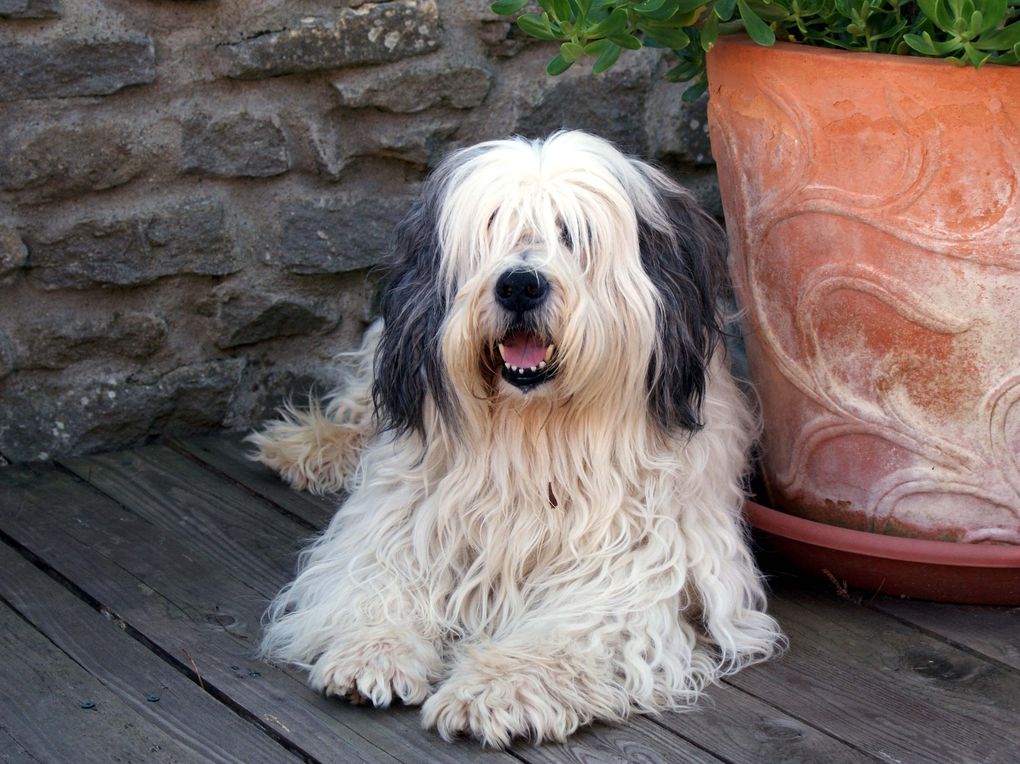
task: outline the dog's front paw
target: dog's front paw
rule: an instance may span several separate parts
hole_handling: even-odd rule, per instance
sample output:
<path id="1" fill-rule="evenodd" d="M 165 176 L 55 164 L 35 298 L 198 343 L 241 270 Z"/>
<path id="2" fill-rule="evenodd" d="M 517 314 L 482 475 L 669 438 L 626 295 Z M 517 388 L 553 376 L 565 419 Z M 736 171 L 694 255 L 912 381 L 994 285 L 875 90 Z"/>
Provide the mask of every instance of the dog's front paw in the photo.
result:
<path id="1" fill-rule="evenodd" d="M 528 738 L 536 741 L 564 741 L 581 724 L 578 715 L 563 699 L 554 696 L 545 682 L 533 672 L 521 673 L 515 671 L 516 667 L 509 667 L 506 672 L 497 674 L 489 670 L 459 668 L 422 706 L 423 726 L 433 728 L 448 742 L 460 734 L 471 735 L 490 747 L 505 748 L 516 738 Z"/>
<path id="2" fill-rule="evenodd" d="M 317 660 L 310 674 L 309 682 L 312 687 L 326 694 L 348 699 L 356 703 L 369 701 L 377 707 L 388 707 L 395 697 L 407 705 L 421 704 L 429 694 L 432 681 L 440 670 L 440 658 L 432 644 L 421 638 L 368 640 L 358 644 L 346 642 L 327 651 Z"/>

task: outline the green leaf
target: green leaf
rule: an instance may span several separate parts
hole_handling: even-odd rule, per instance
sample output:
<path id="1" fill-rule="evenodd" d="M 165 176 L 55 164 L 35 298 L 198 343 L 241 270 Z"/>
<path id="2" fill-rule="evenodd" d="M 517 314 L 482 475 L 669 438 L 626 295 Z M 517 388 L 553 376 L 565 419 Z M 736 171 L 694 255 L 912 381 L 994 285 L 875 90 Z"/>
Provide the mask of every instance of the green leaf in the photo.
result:
<path id="1" fill-rule="evenodd" d="M 495 13 L 501 15 L 509 15 L 515 13 L 523 8 L 527 4 L 528 0 L 498 0 L 490 5 L 490 9 Z"/>
<path id="2" fill-rule="evenodd" d="M 718 38 L 719 32 L 719 18 L 714 14 L 709 14 L 708 18 L 703 25 L 700 32 L 700 46 L 704 52 L 710 51 L 714 46 Z"/>
<path id="3" fill-rule="evenodd" d="M 616 8 L 607 18 L 587 30 L 587 34 L 591 36 L 607 37 L 622 32 L 626 27 L 628 19 L 627 11 L 623 8 Z"/>
<path id="4" fill-rule="evenodd" d="M 938 42 L 934 41 L 928 32 L 923 32 L 921 36 L 910 34 L 904 36 L 904 40 L 915 50 L 925 55 L 934 56 L 946 56 L 959 50 L 961 47 L 959 43 L 955 41 L 942 41 Z"/>
<path id="5" fill-rule="evenodd" d="M 667 0 L 644 0 L 631 8 L 634 12 L 639 14 L 644 15 L 658 11 L 666 4 Z"/>
<path id="6" fill-rule="evenodd" d="M 686 88 L 681 97 L 681 101 L 687 103 L 695 101 L 703 95 L 707 90 L 708 85 L 706 77 L 702 77 Z"/>
<path id="7" fill-rule="evenodd" d="M 560 56 L 566 61 L 570 63 L 576 62 L 580 57 L 584 55 L 584 48 L 579 44 L 572 42 L 564 42 L 560 48 Z"/>
<path id="8" fill-rule="evenodd" d="M 1007 0 L 986 0 L 983 11 L 984 21 L 983 25 L 980 31 L 983 34 L 997 28 L 1006 20 L 1007 4 Z"/>
<path id="9" fill-rule="evenodd" d="M 657 22 L 665 22 L 672 19 L 678 15 L 680 4 L 677 0 L 666 0 L 658 10 L 644 12 L 640 14 L 646 19 Z M 704 3 L 706 0 L 697 0 L 698 3 Z"/>
<path id="10" fill-rule="evenodd" d="M 597 57 L 601 56 L 607 48 L 613 45 L 608 39 L 599 39 L 586 45 L 583 50 L 586 55 Z"/>
<path id="11" fill-rule="evenodd" d="M 680 50 L 687 47 L 690 43 L 690 38 L 680 29 L 654 29 L 639 27 L 645 36 L 651 40 L 659 46 L 669 48 L 675 50 Z"/>
<path id="12" fill-rule="evenodd" d="M 700 73 L 700 67 L 695 61 L 686 61 L 671 69 L 665 74 L 665 78 L 671 82 L 684 82 L 692 79 Z"/>
<path id="13" fill-rule="evenodd" d="M 975 68 L 980 68 L 991 56 L 991 54 L 987 53 L 982 54 L 972 45 L 966 42 L 963 47 L 968 60 L 972 63 Z"/>
<path id="14" fill-rule="evenodd" d="M 731 19 L 736 8 L 736 0 L 716 0 L 714 7 L 714 14 L 722 21 L 727 21 Z"/>
<path id="15" fill-rule="evenodd" d="M 932 56 L 937 55 L 929 34 L 927 40 L 920 35 L 914 34 L 905 34 L 904 41 L 912 49 L 924 55 Z"/>
<path id="16" fill-rule="evenodd" d="M 980 35 L 983 24 L 983 14 L 979 11 L 974 11 L 971 15 L 968 27 L 968 38 L 973 39 Z"/>
<path id="17" fill-rule="evenodd" d="M 530 36 L 546 40 L 558 40 L 562 38 L 555 32 L 552 29 L 548 19 L 537 14 L 524 14 L 518 18 L 516 23 L 521 30 Z"/>
<path id="18" fill-rule="evenodd" d="M 677 0 L 677 13 L 680 15 L 686 15 L 696 10 L 701 7 L 709 4 L 712 0 Z"/>
<path id="19" fill-rule="evenodd" d="M 571 67 L 573 62 L 566 60 L 560 53 L 548 63 L 546 70 L 547 74 L 554 76 L 561 74 Z"/>
<path id="20" fill-rule="evenodd" d="M 622 48 L 633 50 L 639 50 L 642 46 L 641 40 L 629 34 L 615 34 L 607 36 L 609 40 Z"/>
<path id="21" fill-rule="evenodd" d="M 918 7 L 920 7 L 925 16 L 933 22 L 938 27 L 944 31 L 951 33 L 954 31 L 955 19 L 950 13 L 947 3 L 943 0 L 917 0 Z"/>
<path id="22" fill-rule="evenodd" d="M 757 43 L 764 46 L 771 46 L 776 42 L 775 34 L 771 28 L 759 17 L 753 12 L 747 4 L 746 0 L 737 0 L 737 5 L 741 18 L 744 23 L 748 35 Z"/>
<path id="23" fill-rule="evenodd" d="M 978 49 L 987 51 L 996 50 L 1007 50 L 1020 43 L 1020 20 L 1004 28 L 982 36 L 975 44 Z"/>
<path id="24" fill-rule="evenodd" d="M 602 73 L 614 65 L 622 51 L 620 46 L 610 43 L 609 45 L 599 57 L 594 64 L 592 69 L 593 73 L 598 74 Z"/>
<path id="25" fill-rule="evenodd" d="M 568 20 L 571 18 L 571 9 L 569 0 L 551 0 L 552 11 L 550 14 L 555 20 L 560 22 Z"/>

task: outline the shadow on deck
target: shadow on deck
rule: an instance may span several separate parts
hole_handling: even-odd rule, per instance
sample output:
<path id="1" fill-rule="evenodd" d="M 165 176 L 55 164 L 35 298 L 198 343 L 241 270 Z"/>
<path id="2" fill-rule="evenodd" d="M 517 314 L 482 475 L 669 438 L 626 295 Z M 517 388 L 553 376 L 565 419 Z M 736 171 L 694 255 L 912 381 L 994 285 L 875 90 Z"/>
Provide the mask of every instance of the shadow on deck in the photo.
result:
<path id="1" fill-rule="evenodd" d="M 469 740 L 450 745 L 420 728 L 415 708 L 375 710 L 320 697 L 305 687 L 301 676 L 256 661 L 252 655 L 264 606 L 290 575 L 297 547 L 333 514 L 330 502 L 291 491 L 261 467 L 246 461 L 237 438 L 209 437 L 45 465 L 0 467 L 0 730 L 0 760 L 15 762 L 121 761 L 152 762 L 643 762 L 1018 762 L 1020 753 L 1020 610 L 941 605 L 880 597 L 855 599 L 773 571 L 772 609 L 791 639 L 791 650 L 782 659 L 744 671 L 708 693 L 710 698 L 692 713 L 637 718 L 623 727 L 597 726 L 579 733 L 565 745 L 517 746 L 506 752 L 484 751 Z"/>

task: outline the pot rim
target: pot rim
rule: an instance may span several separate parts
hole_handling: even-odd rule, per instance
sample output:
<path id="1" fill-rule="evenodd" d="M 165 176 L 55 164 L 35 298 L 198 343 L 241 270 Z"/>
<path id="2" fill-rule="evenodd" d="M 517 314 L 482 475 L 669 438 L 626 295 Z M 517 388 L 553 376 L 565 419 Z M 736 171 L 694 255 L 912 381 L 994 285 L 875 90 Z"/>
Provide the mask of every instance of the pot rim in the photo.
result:
<path id="1" fill-rule="evenodd" d="M 989 76 L 1014 76 L 1020 80 L 1020 65 L 1006 65 L 986 63 L 979 70 L 970 65 L 962 66 L 942 58 L 861 51 L 846 50 L 778 40 L 771 46 L 760 45 L 743 33 L 733 33 L 719 36 L 711 51 L 728 48 L 743 48 L 760 52 L 767 55 L 790 55 L 816 58 L 820 60 L 831 59 L 845 63 L 847 55 L 856 57 L 863 66 L 867 64 L 886 66 L 894 65 L 904 68 L 919 67 L 927 69 L 935 67 L 958 73 L 952 76 L 979 78 Z"/>
<path id="2" fill-rule="evenodd" d="M 992 544 L 970 544 L 901 537 L 855 530 L 817 522 L 768 508 L 749 500 L 745 504 L 745 515 L 752 526 L 763 532 L 810 545 L 863 556 L 927 564 L 976 568 L 1020 568 L 1020 546 Z"/>

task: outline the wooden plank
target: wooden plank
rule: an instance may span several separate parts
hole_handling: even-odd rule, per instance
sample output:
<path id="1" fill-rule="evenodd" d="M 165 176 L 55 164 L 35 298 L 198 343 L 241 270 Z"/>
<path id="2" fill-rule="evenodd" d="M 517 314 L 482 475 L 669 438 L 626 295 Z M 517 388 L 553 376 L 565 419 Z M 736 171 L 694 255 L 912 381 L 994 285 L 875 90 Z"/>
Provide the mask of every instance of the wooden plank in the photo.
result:
<path id="1" fill-rule="evenodd" d="M 829 764 L 855 764 L 870 759 L 868 755 L 771 705 L 760 700 L 729 684 L 724 684 L 710 689 L 697 708 L 685 713 L 666 714 L 658 719 L 659 723 L 703 748 L 712 751 L 732 764 L 760 764 L 764 762 L 784 762 L 791 764 L 818 762 Z"/>
<path id="2" fill-rule="evenodd" d="M 597 724 L 578 732 L 562 744 L 545 744 L 538 746 L 519 747 L 514 751 L 527 761 L 537 764 L 553 764 L 570 763 L 627 764 L 638 762 L 645 764 L 710 764 L 722 761 L 718 757 L 689 743 L 647 718 L 638 717 L 622 726 L 612 726 Z"/>
<path id="3" fill-rule="evenodd" d="M 296 758 L 253 725 L 245 722 L 184 675 L 131 637 L 112 618 L 105 618 L 7 546 L 0 543 L 0 594 L 11 607 L 140 716 L 145 718 L 203 761 L 249 763 L 298 762 Z M 159 696 L 158 703 L 147 700 L 149 695 Z"/>
<path id="4" fill-rule="evenodd" d="M 134 711 L 4 604 L 0 603 L 0 686 L 5 688 L 5 700 L 0 705 L 0 725 L 21 751 L 43 761 L 117 760 L 201 764 L 202 758 L 185 749 Z"/>
<path id="5" fill-rule="evenodd" d="M 491 762 L 513 762 L 506 754 L 482 751 L 473 743 L 447 745 L 420 729 L 416 713 L 377 712 L 321 697 L 287 672 L 255 660 L 252 655 L 266 596 L 244 580 L 244 570 L 228 571 L 223 559 L 239 562 L 233 557 L 214 559 L 194 552 L 194 538 L 185 531 L 206 525 L 201 512 L 195 523 L 184 523 L 181 533 L 167 532 L 57 469 L 33 465 L 0 470 L 0 529 L 76 585 L 184 668 L 189 667 L 217 697 L 226 698 L 293 744 L 297 753 L 326 762 L 380 761 Z M 223 508 L 214 502 L 207 511 L 214 514 Z M 304 531 L 295 524 L 292 529 L 295 538 Z M 258 517 L 249 517 L 246 524 L 257 524 Z"/>
<path id="6" fill-rule="evenodd" d="M 293 489 L 281 480 L 273 471 L 261 464 L 250 460 L 245 456 L 251 449 L 250 445 L 243 443 L 243 434 L 219 434 L 184 440 L 178 439 L 169 441 L 167 445 L 204 463 L 222 475 L 234 481 L 255 493 L 264 497 L 306 523 L 312 528 L 322 528 L 329 522 L 343 498 L 341 495 L 322 497 Z"/>
<path id="7" fill-rule="evenodd" d="M 193 555 L 201 555 L 218 562 L 222 568 L 233 571 L 248 584 L 267 596 L 272 596 L 284 584 L 302 541 L 313 534 L 288 518 L 270 509 L 269 504 L 200 467 L 184 456 L 164 446 L 149 446 L 135 450 L 76 459 L 63 460 L 59 463 L 138 515 L 148 520 L 164 534 L 187 538 Z"/>
<path id="8" fill-rule="evenodd" d="M 875 609 L 918 627 L 932 635 L 936 635 L 981 654 L 1015 669 L 1020 669 L 1020 608 L 1002 608 L 960 605 L 919 601 L 889 597 L 879 597 L 870 605 Z"/>
<path id="9" fill-rule="evenodd" d="M 784 585 L 772 597 L 772 609 L 792 641 L 789 653 L 780 660 L 747 669 L 730 679 L 734 685 L 876 757 L 899 761 L 1015 762 L 1020 739 L 1020 674 L 1007 670 L 873 610 L 813 592 Z"/>
<path id="10" fill-rule="evenodd" d="M 33 756 L 27 750 L 4 729 L 0 725 L 0 762 L 4 762 L 4 764 L 38 764 L 39 760 Z"/>

